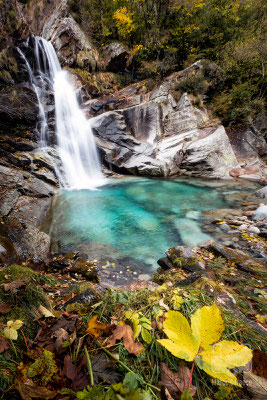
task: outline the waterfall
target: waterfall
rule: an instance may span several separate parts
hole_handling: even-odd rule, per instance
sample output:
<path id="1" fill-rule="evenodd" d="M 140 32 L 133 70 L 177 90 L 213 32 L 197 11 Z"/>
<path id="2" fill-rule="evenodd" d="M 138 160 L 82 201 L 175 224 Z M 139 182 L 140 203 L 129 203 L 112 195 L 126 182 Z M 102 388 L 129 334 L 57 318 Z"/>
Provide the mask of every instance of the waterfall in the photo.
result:
<path id="1" fill-rule="evenodd" d="M 91 121 L 86 118 L 78 103 L 75 91 L 72 85 L 71 76 L 66 70 L 62 70 L 55 51 L 51 43 L 40 37 L 34 37 L 34 64 L 32 67 L 24 54 L 19 48 L 18 50 L 25 63 L 33 87 L 37 97 L 39 108 L 39 118 L 40 146 L 45 148 L 48 144 L 48 138 L 47 107 L 49 103 L 49 93 L 53 92 L 55 101 L 55 116 L 56 122 L 55 127 L 57 144 L 64 172 L 64 176 L 60 176 L 61 185 L 65 187 L 78 189 L 95 188 L 105 183 L 104 177 L 101 171 L 101 167 L 95 142 L 91 126 Z"/>

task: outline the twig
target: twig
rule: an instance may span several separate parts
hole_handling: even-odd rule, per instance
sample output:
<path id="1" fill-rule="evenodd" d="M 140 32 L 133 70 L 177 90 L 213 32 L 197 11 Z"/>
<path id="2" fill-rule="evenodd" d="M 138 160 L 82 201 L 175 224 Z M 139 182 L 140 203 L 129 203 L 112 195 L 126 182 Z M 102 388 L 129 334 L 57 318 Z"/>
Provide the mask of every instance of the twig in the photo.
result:
<path id="1" fill-rule="evenodd" d="M 192 381 L 192 377 L 195 363 L 194 360 L 192 366 L 191 370 L 189 382 L 188 389 L 190 389 Z"/>
<path id="2" fill-rule="evenodd" d="M 26 346 L 28 351 L 30 351 L 29 347 L 28 346 L 26 338 L 23 331 L 21 330 L 20 330 L 23 336 L 25 343 Z"/>
<path id="3" fill-rule="evenodd" d="M 94 380 L 92 368 L 90 357 L 86 346 L 84 346 L 85 353 L 87 361 L 88 369 L 90 377 L 90 380 L 91 386 L 94 386 Z"/>

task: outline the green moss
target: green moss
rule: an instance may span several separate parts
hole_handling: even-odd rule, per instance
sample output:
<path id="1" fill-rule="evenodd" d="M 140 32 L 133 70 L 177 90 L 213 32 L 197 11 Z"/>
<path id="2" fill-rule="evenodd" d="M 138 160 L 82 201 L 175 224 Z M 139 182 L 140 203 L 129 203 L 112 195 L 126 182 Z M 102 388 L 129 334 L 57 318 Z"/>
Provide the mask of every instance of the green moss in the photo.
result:
<path id="1" fill-rule="evenodd" d="M 21 279 L 27 282 L 31 280 L 38 275 L 37 273 L 30 268 L 21 266 L 19 265 L 12 265 L 5 268 L 1 271 L 0 272 L 0 283 L 7 283 L 12 281 Z"/>

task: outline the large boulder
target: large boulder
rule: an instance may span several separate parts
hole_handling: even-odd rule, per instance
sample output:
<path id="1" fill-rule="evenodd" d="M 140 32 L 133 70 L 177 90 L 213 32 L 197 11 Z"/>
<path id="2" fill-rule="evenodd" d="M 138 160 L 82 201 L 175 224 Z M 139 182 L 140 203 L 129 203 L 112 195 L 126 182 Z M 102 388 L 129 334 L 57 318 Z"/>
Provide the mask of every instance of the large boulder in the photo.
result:
<path id="1" fill-rule="evenodd" d="M 232 168 L 239 167 L 224 128 L 217 122 L 211 121 L 206 110 L 196 108 L 187 94 L 183 94 L 178 103 L 170 93 L 155 96 L 151 95 L 151 100 L 129 108 L 107 112 L 91 120 L 91 125 L 103 158 L 105 162 L 116 170 L 123 172 L 127 171 L 133 174 L 153 176 L 168 176 L 176 174 L 182 168 L 184 173 L 188 173 L 199 177 L 218 178 L 230 178 L 229 172 Z"/>
<path id="2" fill-rule="evenodd" d="M 104 52 L 104 59 L 105 69 L 109 70 L 110 71 L 117 72 L 124 71 L 126 67 L 128 59 L 129 59 L 129 52 L 126 47 L 122 44 L 117 42 L 114 42 L 109 44 L 106 48 Z"/>

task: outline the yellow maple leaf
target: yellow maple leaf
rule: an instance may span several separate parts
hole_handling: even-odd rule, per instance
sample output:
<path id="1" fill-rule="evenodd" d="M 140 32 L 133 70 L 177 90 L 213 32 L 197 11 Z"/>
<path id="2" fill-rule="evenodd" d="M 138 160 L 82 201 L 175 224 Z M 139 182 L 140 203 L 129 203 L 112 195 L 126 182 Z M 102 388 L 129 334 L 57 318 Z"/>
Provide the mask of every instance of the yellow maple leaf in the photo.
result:
<path id="1" fill-rule="evenodd" d="M 191 329 L 185 317 L 179 311 L 167 311 L 166 318 L 163 324 L 163 330 L 169 339 L 162 339 L 157 341 L 175 356 L 190 361 L 195 361 L 200 368 L 213 377 L 225 382 L 239 386 L 236 377 L 230 370 L 232 368 L 242 366 L 248 363 L 252 357 L 252 351 L 247 347 L 236 342 L 224 340 L 218 342 L 225 328 L 220 311 L 215 305 L 210 306 L 205 306 L 195 312 L 191 317 Z"/>
<path id="2" fill-rule="evenodd" d="M 200 346 L 205 349 L 208 346 L 216 342 L 220 339 L 225 327 L 221 314 L 220 310 L 214 305 L 211 306 L 205 306 L 197 310 L 191 317 L 191 327 L 193 335 L 197 338 Z"/>
<path id="3" fill-rule="evenodd" d="M 161 344 L 174 355 L 179 358 L 185 359 L 187 361 L 193 361 L 197 353 L 199 348 L 199 344 L 195 337 L 193 336 L 188 322 L 184 316 L 180 312 L 176 311 L 168 311 L 166 314 L 166 319 L 163 324 L 164 331 L 169 339 L 162 339 L 157 341 Z"/>

